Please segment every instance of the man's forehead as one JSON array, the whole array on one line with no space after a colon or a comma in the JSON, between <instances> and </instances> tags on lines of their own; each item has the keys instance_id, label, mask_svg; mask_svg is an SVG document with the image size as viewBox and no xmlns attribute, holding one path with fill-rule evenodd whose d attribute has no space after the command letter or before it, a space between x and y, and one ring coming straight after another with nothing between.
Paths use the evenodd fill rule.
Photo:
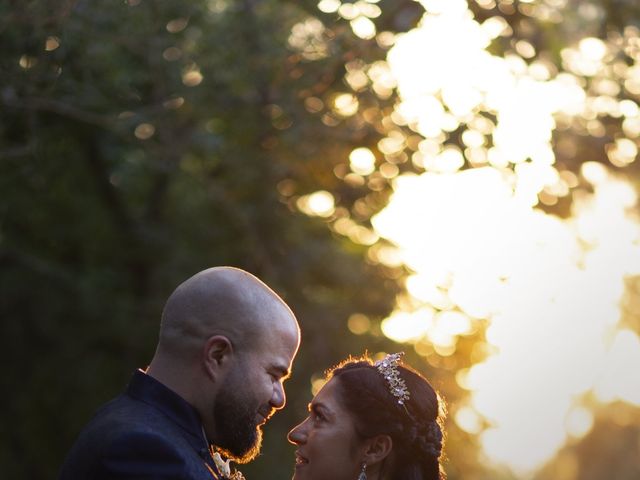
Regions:
<instances>
[{"instance_id":1,"label":"man's forehead","mask_svg":"<svg viewBox=\"0 0 640 480\"><path fill-rule=\"evenodd\" d=\"M293 329L280 326L275 328L267 328L263 329L259 337L254 340L255 353L259 358L260 364L266 369L270 371L277 371L280 375L285 376L289 375L292 367L293 361L297 353L299 345L299 337L297 328Z\"/></svg>"},{"instance_id":2,"label":"man's forehead","mask_svg":"<svg viewBox=\"0 0 640 480\"><path fill-rule=\"evenodd\" d=\"M270 368L276 368L282 370L289 370L297 351L298 344L276 335L268 334L258 339L254 344L254 349L253 354L258 360L263 365Z\"/></svg>"},{"instance_id":3,"label":"man's forehead","mask_svg":"<svg viewBox=\"0 0 640 480\"><path fill-rule=\"evenodd\" d=\"M274 322L274 325L263 327L261 341L266 349L286 355L291 355L295 356L300 342L300 332L295 321L292 319L287 322Z\"/></svg>"}]
</instances>

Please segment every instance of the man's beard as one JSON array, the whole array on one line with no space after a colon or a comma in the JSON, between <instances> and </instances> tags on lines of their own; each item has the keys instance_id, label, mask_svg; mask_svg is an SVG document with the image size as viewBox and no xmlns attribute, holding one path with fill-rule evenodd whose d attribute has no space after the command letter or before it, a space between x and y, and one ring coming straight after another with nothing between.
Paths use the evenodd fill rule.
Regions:
<instances>
[{"instance_id":1,"label":"man's beard","mask_svg":"<svg viewBox=\"0 0 640 480\"><path fill-rule=\"evenodd\" d=\"M258 407L253 399L248 396L244 398L237 393L246 388L246 383L232 381L219 393L213 412L216 429L216 447L220 448L226 456L241 464L247 463L256 458L260 451L262 440L262 432L256 421Z\"/></svg>"}]
</instances>

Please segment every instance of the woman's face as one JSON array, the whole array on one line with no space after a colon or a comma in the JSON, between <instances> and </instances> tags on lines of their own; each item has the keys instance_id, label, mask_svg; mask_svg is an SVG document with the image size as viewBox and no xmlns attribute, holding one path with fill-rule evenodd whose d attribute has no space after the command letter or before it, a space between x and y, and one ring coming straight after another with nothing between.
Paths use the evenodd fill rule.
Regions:
<instances>
[{"instance_id":1,"label":"woman's face","mask_svg":"<svg viewBox=\"0 0 640 480\"><path fill-rule=\"evenodd\" d=\"M289 441L297 446L295 472L292 480L354 480L358 478L364 454L364 443L358 439L352 417L342 406L338 392L338 381L334 378L327 383L314 398L309 407L309 415L305 420L290 431L288 435Z\"/></svg>"}]
</instances>

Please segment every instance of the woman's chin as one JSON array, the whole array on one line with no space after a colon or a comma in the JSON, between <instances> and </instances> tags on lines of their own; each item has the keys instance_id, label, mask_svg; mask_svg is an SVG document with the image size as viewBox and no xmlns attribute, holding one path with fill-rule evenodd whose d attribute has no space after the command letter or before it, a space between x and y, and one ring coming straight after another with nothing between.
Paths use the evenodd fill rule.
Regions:
<instances>
[{"instance_id":1,"label":"woman's chin","mask_svg":"<svg viewBox=\"0 0 640 480\"><path fill-rule=\"evenodd\" d=\"M306 471L306 465L296 465L292 479L293 480L304 480L308 479L308 476Z\"/></svg>"}]
</instances>

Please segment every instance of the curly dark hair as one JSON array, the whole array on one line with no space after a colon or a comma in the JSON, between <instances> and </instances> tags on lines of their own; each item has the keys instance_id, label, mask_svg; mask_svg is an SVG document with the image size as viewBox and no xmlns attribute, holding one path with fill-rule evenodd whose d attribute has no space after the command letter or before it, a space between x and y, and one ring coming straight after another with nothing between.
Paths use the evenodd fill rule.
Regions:
<instances>
[{"instance_id":1,"label":"curly dark hair","mask_svg":"<svg viewBox=\"0 0 640 480\"><path fill-rule=\"evenodd\" d=\"M343 404L354 419L357 434L362 438L368 438L381 434L389 435L393 441L393 448L389 463L385 468L388 480L445 480L445 475L440 463L443 444L442 424L444 413L443 403L438 394L424 377L410 367L398 364L398 370L410 393L410 397L402 406L392 394L387 383L369 357L349 358L327 373L327 379L335 378L338 383L338 391Z\"/></svg>"}]
</instances>

